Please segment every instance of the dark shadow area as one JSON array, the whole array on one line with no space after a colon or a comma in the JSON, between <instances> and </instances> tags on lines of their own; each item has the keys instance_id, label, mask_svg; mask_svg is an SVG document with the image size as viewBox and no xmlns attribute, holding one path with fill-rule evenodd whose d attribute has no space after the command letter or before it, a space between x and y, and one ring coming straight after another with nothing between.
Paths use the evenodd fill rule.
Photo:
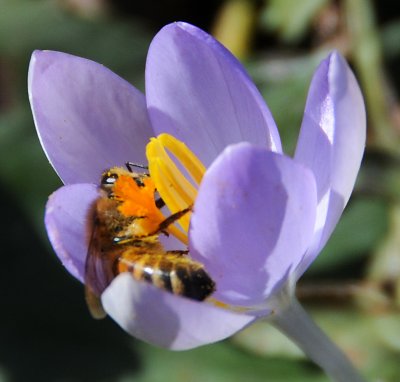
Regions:
<instances>
[{"instance_id":1,"label":"dark shadow area","mask_svg":"<svg viewBox=\"0 0 400 382\"><path fill-rule=\"evenodd\" d=\"M13 382L40 381L116 381L119 376L136 371L139 364L137 355L132 349L132 339L110 320L96 321L89 316L84 300L83 287L66 273L55 257L39 239L17 207L11 195L7 195L0 186L0 194L2 217L0 224L2 235L2 243L0 273L0 365Z\"/></svg>"},{"instance_id":2,"label":"dark shadow area","mask_svg":"<svg viewBox=\"0 0 400 382\"><path fill-rule=\"evenodd\" d=\"M161 0L142 2L123 0L117 0L112 2L113 8L120 14L126 17L133 16L140 18L150 25L157 29L161 28L166 24L177 21L187 21L203 29L210 29L212 16L224 2L220 1L208 0L196 2L190 2L183 0L174 0L166 2Z\"/></svg>"}]
</instances>

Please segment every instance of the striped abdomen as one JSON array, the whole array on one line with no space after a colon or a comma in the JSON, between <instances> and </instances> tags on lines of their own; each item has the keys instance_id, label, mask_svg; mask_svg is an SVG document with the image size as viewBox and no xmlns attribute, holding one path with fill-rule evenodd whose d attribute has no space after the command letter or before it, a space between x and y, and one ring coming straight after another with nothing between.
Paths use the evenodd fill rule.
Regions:
<instances>
[{"instance_id":1,"label":"striped abdomen","mask_svg":"<svg viewBox=\"0 0 400 382\"><path fill-rule=\"evenodd\" d=\"M135 247L128 247L115 262L114 267L114 271L117 275L122 272L130 272L135 279L146 281L158 287L175 294L180 295L196 300L201 301L208 297L215 289L215 284L206 272L201 264L183 255L171 252L151 253L140 253Z\"/></svg>"}]
</instances>

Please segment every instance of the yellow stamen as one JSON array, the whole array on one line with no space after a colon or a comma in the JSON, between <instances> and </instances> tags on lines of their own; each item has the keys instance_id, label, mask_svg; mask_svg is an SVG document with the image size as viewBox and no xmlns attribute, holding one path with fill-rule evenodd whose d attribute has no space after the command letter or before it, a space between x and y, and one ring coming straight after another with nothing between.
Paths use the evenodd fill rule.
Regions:
<instances>
[{"instance_id":1,"label":"yellow stamen","mask_svg":"<svg viewBox=\"0 0 400 382\"><path fill-rule=\"evenodd\" d=\"M156 138L152 138L146 148L146 155L148 160L151 179L154 181L155 187L166 204L171 213L181 211L193 205L197 195L197 188L200 184L205 171L205 167L195 155L185 144L168 134L162 134ZM188 232L190 220L190 213L186 213L178 222L185 232ZM191 178L193 182L187 179L176 163L178 162ZM171 160L171 153L177 161ZM168 230L175 235L172 230Z\"/></svg>"},{"instance_id":2,"label":"yellow stamen","mask_svg":"<svg viewBox=\"0 0 400 382\"><path fill-rule=\"evenodd\" d=\"M182 142L178 140L172 136L168 134L164 133L164 134L159 135L157 139L176 157L185 168L197 184L199 186L206 169L205 167L192 151Z\"/></svg>"}]
</instances>

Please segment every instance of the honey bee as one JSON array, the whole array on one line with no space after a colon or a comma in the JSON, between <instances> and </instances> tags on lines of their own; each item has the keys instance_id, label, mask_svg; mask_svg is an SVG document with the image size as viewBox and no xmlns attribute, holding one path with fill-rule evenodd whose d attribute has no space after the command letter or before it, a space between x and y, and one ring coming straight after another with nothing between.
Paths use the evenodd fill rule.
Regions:
<instances>
[{"instance_id":1,"label":"honey bee","mask_svg":"<svg viewBox=\"0 0 400 382\"><path fill-rule=\"evenodd\" d=\"M119 189L124 189L119 183L126 182L128 186L139 191L146 191L150 178L149 174L132 172L132 167L137 165L127 162L127 169L120 167L114 167L103 173L100 186L101 195L93 205L92 230L85 267L85 291L87 304L93 317L102 319L106 315L101 305L100 296L104 290L120 272L129 272L136 280L148 282L166 291L195 300L201 301L208 297L215 289L215 283L204 269L203 265L187 256L188 252L179 250L167 251L159 241L159 235L166 234L169 226L191 210L190 207L173 214L166 218L162 215L160 210L164 205L163 200L158 197L154 188L151 195L145 194L143 198L147 197L143 202L152 203L153 213L158 216L152 220L146 215L126 213L124 204L135 203L141 204L141 200L128 200L119 194ZM139 195L138 199L143 197Z\"/></svg>"}]
</instances>

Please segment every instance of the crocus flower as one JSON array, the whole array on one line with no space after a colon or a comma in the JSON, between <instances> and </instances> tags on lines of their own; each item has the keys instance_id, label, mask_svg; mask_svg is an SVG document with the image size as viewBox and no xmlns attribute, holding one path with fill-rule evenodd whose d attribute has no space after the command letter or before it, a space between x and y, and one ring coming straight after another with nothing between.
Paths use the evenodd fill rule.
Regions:
<instances>
[{"instance_id":1,"label":"crocus flower","mask_svg":"<svg viewBox=\"0 0 400 382\"><path fill-rule=\"evenodd\" d=\"M187 145L206 167L195 200L188 233L190 256L203 264L216 283L217 289L211 301L199 302L177 296L135 279L126 273L116 277L101 296L105 310L119 325L132 335L155 345L172 349L187 349L224 339L260 318L279 316L293 298L293 285L317 256L329 238L351 194L359 168L365 143L366 120L363 100L353 73L339 53L333 51L318 67L311 82L296 150L293 159L283 153L277 127L265 102L239 62L211 36L189 24L179 22L165 26L153 39L147 57L145 95L103 66L91 61L59 52L37 51L33 53L29 71L29 96L38 133L46 155L65 185L48 198L45 220L48 235L56 253L68 271L80 281L84 281L84 267L88 244L86 220L91 206L98 196L97 186L102 171L112 166L122 166L127 161L146 164L145 147L151 137L167 132Z\"/></svg>"}]
</instances>

